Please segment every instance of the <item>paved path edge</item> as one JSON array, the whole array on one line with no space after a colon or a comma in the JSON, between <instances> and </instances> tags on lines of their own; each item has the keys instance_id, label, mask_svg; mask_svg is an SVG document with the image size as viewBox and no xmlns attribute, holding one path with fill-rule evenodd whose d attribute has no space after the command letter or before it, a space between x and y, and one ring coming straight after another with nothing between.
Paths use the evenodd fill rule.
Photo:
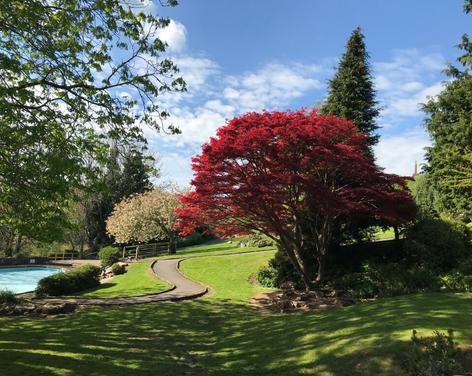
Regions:
<instances>
[{"instance_id":1,"label":"paved path edge","mask_svg":"<svg viewBox=\"0 0 472 376\"><path fill-rule=\"evenodd\" d=\"M32 300L48 303L74 303L81 306L104 306L129 305L153 303L171 301L178 301L195 299L203 296L207 294L209 290L208 287L199 282L192 279L182 273L179 267L181 262L188 258L177 259L176 271L184 278L200 286L202 290L196 293L192 293L179 296L172 296L170 293L178 288L174 283L164 278L162 278L155 272L154 267L159 260L155 260L151 263L149 268L153 276L170 284L171 287L158 293L127 297L105 298L63 298L59 297L55 298L35 298ZM170 295L166 297L162 295L168 294Z\"/></svg>"}]
</instances>

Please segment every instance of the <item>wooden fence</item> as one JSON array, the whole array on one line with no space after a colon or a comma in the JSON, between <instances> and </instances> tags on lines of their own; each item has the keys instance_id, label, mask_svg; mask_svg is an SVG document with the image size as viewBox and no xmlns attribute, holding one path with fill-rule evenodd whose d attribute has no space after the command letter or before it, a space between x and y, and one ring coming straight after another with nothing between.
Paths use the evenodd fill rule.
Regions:
<instances>
[{"instance_id":1,"label":"wooden fence","mask_svg":"<svg viewBox=\"0 0 472 376\"><path fill-rule=\"evenodd\" d=\"M138 260L143 258L160 256L168 253L169 242L160 242L158 243L146 244L142 244L126 246L122 248L122 258L125 260ZM48 255L49 261L71 261L79 259L79 254L76 252L59 252ZM95 253L88 253L84 255L83 259L96 259L98 255L95 251Z\"/></svg>"},{"instance_id":2,"label":"wooden fence","mask_svg":"<svg viewBox=\"0 0 472 376\"><path fill-rule=\"evenodd\" d=\"M54 253L49 255L49 260L52 261L59 261L70 260L79 259L79 255L77 253L71 252L69 253L65 252L61 252L59 253Z\"/></svg>"},{"instance_id":3,"label":"wooden fence","mask_svg":"<svg viewBox=\"0 0 472 376\"><path fill-rule=\"evenodd\" d=\"M142 244L127 246L123 247L122 256L123 259L132 260L138 260L143 258L160 256L168 253L169 242L160 242L158 243L146 244Z\"/></svg>"},{"instance_id":4,"label":"wooden fence","mask_svg":"<svg viewBox=\"0 0 472 376\"><path fill-rule=\"evenodd\" d=\"M72 261L75 260L80 259L80 254L76 252L56 252L58 253L53 253L48 256L49 260L52 261L64 261L68 260ZM90 252L83 255L82 259L97 259L98 255L97 252Z\"/></svg>"}]
</instances>

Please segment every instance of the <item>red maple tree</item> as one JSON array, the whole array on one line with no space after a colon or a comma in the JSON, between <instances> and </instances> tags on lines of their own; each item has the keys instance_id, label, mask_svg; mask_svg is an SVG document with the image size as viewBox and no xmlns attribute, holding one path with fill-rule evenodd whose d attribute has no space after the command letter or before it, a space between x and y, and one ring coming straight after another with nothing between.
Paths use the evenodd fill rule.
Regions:
<instances>
[{"instance_id":1,"label":"red maple tree","mask_svg":"<svg viewBox=\"0 0 472 376\"><path fill-rule=\"evenodd\" d=\"M227 236L258 231L275 240L286 253L308 288L323 278L325 261L328 252L334 221L344 217L364 217L381 224L400 225L413 219L416 209L403 177L385 173L366 156L366 136L358 132L355 126L349 121L331 116L321 116L314 111L310 113L301 111L251 113L235 118L217 131L217 135L203 146L201 155L194 157L192 166L195 174L192 183L194 190L181 198L184 206L178 210L179 221L178 226L183 233L189 233L202 223L214 225L213 231L220 236ZM316 279L309 272L310 268L304 255L310 251L318 263Z\"/></svg>"}]
</instances>

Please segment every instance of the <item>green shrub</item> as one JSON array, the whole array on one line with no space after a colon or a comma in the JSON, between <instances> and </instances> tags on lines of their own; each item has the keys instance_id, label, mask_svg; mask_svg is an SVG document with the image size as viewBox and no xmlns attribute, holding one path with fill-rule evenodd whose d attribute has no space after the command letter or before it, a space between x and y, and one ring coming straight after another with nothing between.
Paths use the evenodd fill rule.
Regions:
<instances>
[{"instance_id":1,"label":"green shrub","mask_svg":"<svg viewBox=\"0 0 472 376\"><path fill-rule=\"evenodd\" d=\"M421 338L417 336L417 332L413 329L412 342L406 365L408 375L415 376L449 376L463 374L463 369L456 359L459 351L453 337L453 331L449 330L447 334L445 334L435 331L433 336Z\"/></svg>"},{"instance_id":2,"label":"green shrub","mask_svg":"<svg viewBox=\"0 0 472 376\"><path fill-rule=\"evenodd\" d=\"M437 219L427 218L418 222L407 231L407 239L404 246L405 253L408 259L420 264L439 271L447 271L458 266L460 262L469 256L470 251L468 247L470 243L470 233L466 225L461 222L449 219Z\"/></svg>"},{"instance_id":3,"label":"green shrub","mask_svg":"<svg viewBox=\"0 0 472 376\"><path fill-rule=\"evenodd\" d=\"M120 260L122 253L119 248L117 248L110 246L109 246L102 248L99 252L99 258L101 262L102 267L106 268L111 266Z\"/></svg>"},{"instance_id":4,"label":"green shrub","mask_svg":"<svg viewBox=\"0 0 472 376\"><path fill-rule=\"evenodd\" d=\"M440 276L441 287L450 291L463 292L465 291L468 292L472 291L472 275L466 275L456 270Z\"/></svg>"},{"instance_id":5,"label":"green shrub","mask_svg":"<svg viewBox=\"0 0 472 376\"><path fill-rule=\"evenodd\" d=\"M463 260L457 268L458 271L465 275L472 275L472 257L465 260Z\"/></svg>"},{"instance_id":6,"label":"green shrub","mask_svg":"<svg viewBox=\"0 0 472 376\"><path fill-rule=\"evenodd\" d=\"M74 269L49 276L40 280L36 289L36 295L41 296L47 295L54 296L66 295L95 287L100 284L100 279L101 269L95 265L86 264Z\"/></svg>"},{"instance_id":7,"label":"green shrub","mask_svg":"<svg viewBox=\"0 0 472 376\"><path fill-rule=\"evenodd\" d=\"M266 236L260 235L261 234L257 234L250 236L248 239L249 243L247 244L251 247L258 247L260 248L265 247L274 246L274 241Z\"/></svg>"},{"instance_id":8,"label":"green shrub","mask_svg":"<svg viewBox=\"0 0 472 376\"><path fill-rule=\"evenodd\" d=\"M384 263L371 261L363 263L362 272L347 274L337 279L334 283L336 287L349 291L352 296L361 299L381 297L387 297L408 294L423 291L437 291L440 287L438 278L433 271L423 267L411 267L404 263Z\"/></svg>"},{"instance_id":9,"label":"green shrub","mask_svg":"<svg viewBox=\"0 0 472 376\"><path fill-rule=\"evenodd\" d=\"M203 233L199 231L197 231L186 237L178 237L177 242L177 246L178 248L187 247L204 243L215 238L213 235L207 233Z\"/></svg>"},{"instance_id":10,"label":"green shrub","mask_svg":"<svg viewBox=\"0 0 472 376\"><path fill-rule=\"evenodd\" d=\"M257 281L263 286L271 288L279 287L276 285L277 275L277 270L270 266L261 266L257 272L256 277Z\"/></svg>"},{"instance_id":11,"label":"green shrub","mask_svg":"<svg viewBox=\"0 0 472 376\"><path fill-rule=\"evenodd\" d=\"M268 287L280 287L285 282L293 282L296 288L304 288L304 284L300 274L296 272L291 262L283 250L278 250L275 254L273 258L269 260L268 266L261 268L258 272L256 278L261 285Z\"/></svg>"},{"instance_id":12,"label":"green shrub","mask_svg":"<svg viewBox=\"0 0 472 376\"><path fill-rule=\"evenodd\" d=\"M272 246L274 245L274 243L271 239L267 238L263 238L256 242L255 243L256 246L260 248Z\"/></svg>"},{"instance_id":13,"label":"green shrub","mask_svg":"<svg viewBox=\"0 0 472 376\"><path fill-rule=\"evenodd\" d=\"M111 266L111 271L114 275L118 275L126 273L126 269L125 265L118 263L116 263Z\"/></svg>"},{"instance_id":14,"label":"green shrub","mask_svg":"<svg viewBox=\"0 0 472 376\"><path fill-rule=\"evenodd\" d=\"M6 290L0 290L0 306L13 306L17 305L20 301L20 300L12 291Z\"/></svg>"}]
</instances>

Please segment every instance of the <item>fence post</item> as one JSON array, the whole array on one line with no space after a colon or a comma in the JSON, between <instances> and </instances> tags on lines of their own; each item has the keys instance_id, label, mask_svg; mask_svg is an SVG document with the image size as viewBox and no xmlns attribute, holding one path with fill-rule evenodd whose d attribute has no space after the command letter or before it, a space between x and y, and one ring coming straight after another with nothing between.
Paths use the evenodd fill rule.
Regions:
<instances>
[{"instance_id":1,"label":"fence post","mask_svg":"<svg viewBox=\"0 0 472 376\"><path fill-rule=\"evenodd\" d=\"M139 244L137 247L136 245L135 260L136 261L138 261L139 248Z\"/></svg>"},{"instance_id":2,"label":"fence post","mask_svg":"<svg viewBox=\"0 0 472 376\"><path fill-rule=\"evenodd\" d=\"M125 259L126 255L126 247L124 246L123 245L122 258Z\"/></svg>"}]
</instances>

